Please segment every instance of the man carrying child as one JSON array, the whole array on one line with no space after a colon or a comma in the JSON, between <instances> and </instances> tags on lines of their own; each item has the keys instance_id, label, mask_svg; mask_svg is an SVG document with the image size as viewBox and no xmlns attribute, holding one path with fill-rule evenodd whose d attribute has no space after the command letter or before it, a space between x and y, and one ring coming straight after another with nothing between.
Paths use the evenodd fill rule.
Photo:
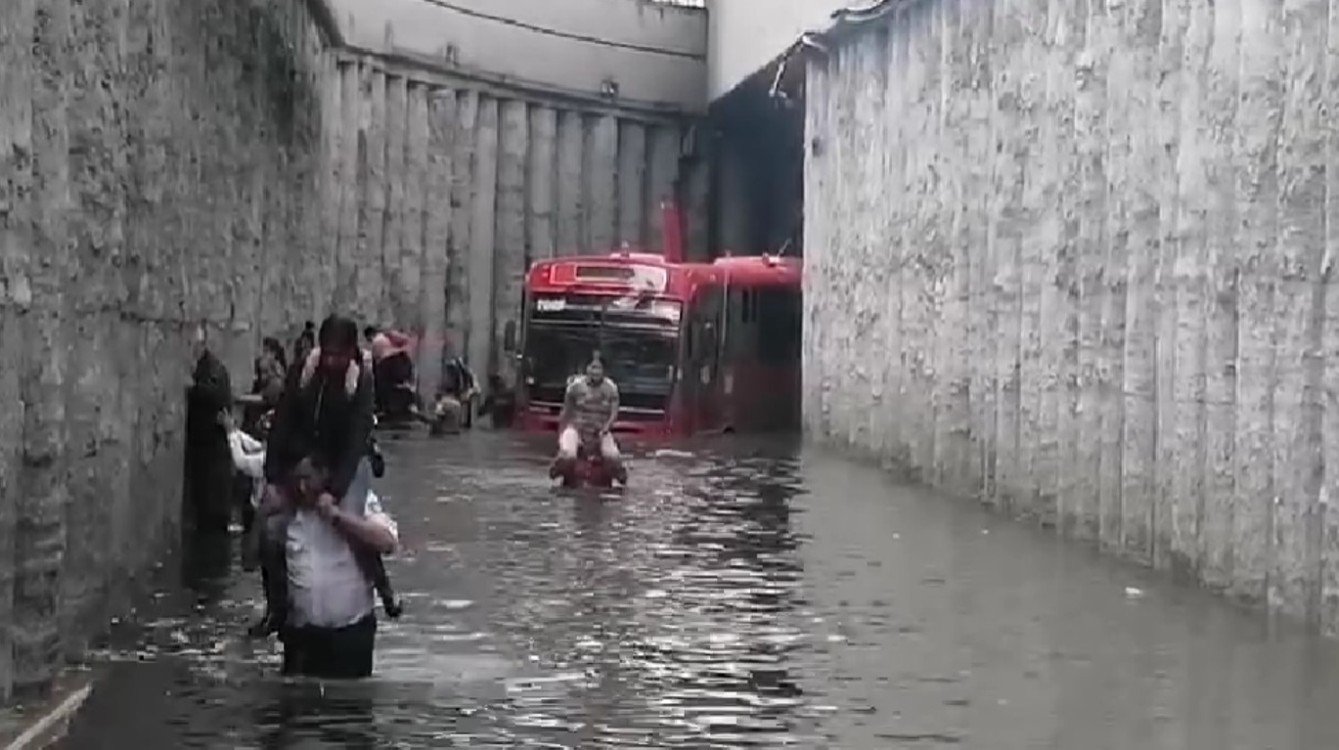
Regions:
<instances>
[{"instance_id":1,"label":"man carrying child","mask_svg":"<svg viewBox=\"0 0 1339 750\"><path fill-rule=\"evenodd\" d=\"M398 616L398 608L380 557L393 551L398 543L397 527L370 491L369 443L373 424L373 383L358 346L358 330L353 320L333 315L320 325L316 348L292 368L275 414L265 455L262 551L268 612L252 632L278 632L284 644L284 673L333 678L370 676L376 627L374 589L390 616Z\"/></svg>"}]
</instances>

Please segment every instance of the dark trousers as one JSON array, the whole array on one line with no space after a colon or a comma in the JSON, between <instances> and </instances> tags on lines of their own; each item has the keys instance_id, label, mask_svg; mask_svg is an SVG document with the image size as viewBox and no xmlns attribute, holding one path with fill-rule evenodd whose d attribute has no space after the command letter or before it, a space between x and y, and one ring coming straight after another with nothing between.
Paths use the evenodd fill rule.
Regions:
<instances>
[{"instance_id":1,"label":"dark trousers","mask_svg":"<svg viewBox=\"0 0 1339 750\"><path fill-rule=\"evenodd\" d=\"M369 614L355 624L339 628L304 626L285 628L282 638L284 646L283 663L283 674L287 676L306 676L327 679L353 679L369 677L373 669L373 655L377 620L373 614Z\"/></svg>"}]
</instances>

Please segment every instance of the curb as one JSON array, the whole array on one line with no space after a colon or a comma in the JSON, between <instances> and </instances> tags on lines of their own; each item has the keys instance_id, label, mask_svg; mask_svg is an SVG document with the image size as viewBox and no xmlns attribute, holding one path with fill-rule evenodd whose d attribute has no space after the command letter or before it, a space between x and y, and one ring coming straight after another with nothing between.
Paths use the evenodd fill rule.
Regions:
<instances>
[{"instance_id":1,"label":"curb","mask_svg":"<svg viewBox=\"0 0 1339 750\"><path fill-rule=\"evenodd\" d=\"M63 735L69 720L78 710L90 695L93 686L91 681L68 695L50 710L46 712L17 737L4 746L4 750L39 750L48 746Z\"/></svg>"}]
</instances>

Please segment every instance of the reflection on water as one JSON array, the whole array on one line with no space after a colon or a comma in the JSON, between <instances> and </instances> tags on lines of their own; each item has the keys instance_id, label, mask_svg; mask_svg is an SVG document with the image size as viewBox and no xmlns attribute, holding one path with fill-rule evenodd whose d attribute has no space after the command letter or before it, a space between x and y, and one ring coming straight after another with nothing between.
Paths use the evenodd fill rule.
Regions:
<instances>
[{"instance_id":1,"label":"reflection on water","mask_svg":"<svg viewBox=\"0 0 1339 750\"><path fill-rule=\"evenodd\" d=\"M388 445L389 473L380 490L400 524L406 547L391 567L409 606L403 621L382 624L375 679L345 684L279 680L277 647L238 637L259 605L257 576L236 571L234 548L196 550L181 580L159 592L151 613L116 627L103 659L108 671L64 744L70 748L133 747L824 748L957 747L1000 748L1337 748L1339 650L1286 628L1272 630L1202 593L1152 582L1140 573L961 503L893 484L874 471L797 448L793 441L730 441L699 445L689 452L648 451L632 462L633 487L603 496L550 490L544 472L549 448L506 435L482 433L443 441L408 439Z\"/></svg>"}]
</instances>

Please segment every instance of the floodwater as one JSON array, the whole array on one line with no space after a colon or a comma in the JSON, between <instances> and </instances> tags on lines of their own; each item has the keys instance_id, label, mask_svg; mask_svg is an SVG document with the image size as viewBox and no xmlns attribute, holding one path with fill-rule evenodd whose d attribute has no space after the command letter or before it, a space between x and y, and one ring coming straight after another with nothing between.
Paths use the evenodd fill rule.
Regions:
<instances>
[{"instance_id":1,"label":"floodwater","mask_svg":"<svg viewBox=\"0 0 1339 750\"><path fill-rule=\"evenodd\" d=\"M198 551L176 583L167 582L134 622L121 623L100 655L107 673L70 729L64 748L396 747L401 748L1057 748L1065 750L1188 748L1339 748L1339 645L1234 609L1204 592L1166 582L960 500L897 484L877 471L783 440L730 439L693 445L683 452L643 451L631 464L633 488L607 497L552 490L544 474L549 447L499 432L433 440L417 437L387 443L389 472L378 488L399 522L404 548L390 569L409 606L404 620L382 624L376 677L361 683L286 682L276 677L278 648L240 635L259 607L257 575L238 571L232 550Z\"/></svg>"}]
</instances>

